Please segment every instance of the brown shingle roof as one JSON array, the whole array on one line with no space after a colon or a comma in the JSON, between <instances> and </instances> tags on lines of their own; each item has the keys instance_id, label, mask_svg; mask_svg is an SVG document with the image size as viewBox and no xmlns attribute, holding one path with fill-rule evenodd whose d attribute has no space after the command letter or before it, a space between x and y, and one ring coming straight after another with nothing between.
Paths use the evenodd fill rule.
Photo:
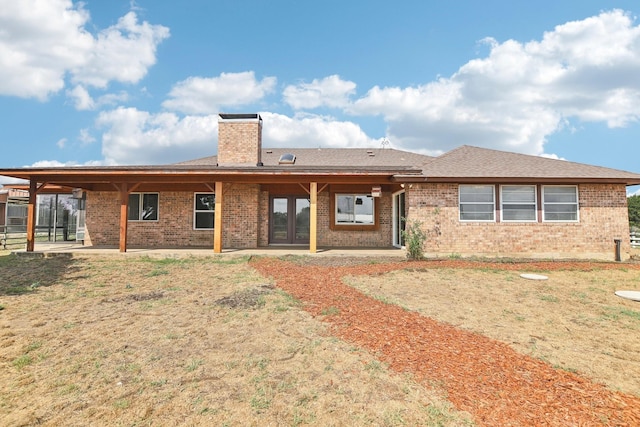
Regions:
<instances>
[{"instance_id":1,"label":"brown shingle roof","mask_svg":"<svg viewBox=\"0 0 640 427\"><path fill-rule=\"evenodd\" d=\"M384 167L412 167L421 168L433 159L433 157L410 152L392 149L369 149L347 148L274 148L262 150L262 161L265 166L279 166L278 161L281 155L289 153L296 156L294 167L343 167L349 168ZM190 166L205 165L215 166L217 162L217 155L178 163L176 164Z\"/></svg>"},{"instance_id":2,"label":"brown shingle roof","mask_svg":"<svg viewBox=\"0 0 640 427\"><path fill-rule=\"evenodd\" d=\"M424 168L423 173L427 176L427 180L439 178L503 178L560 179L573 179L577 182L594 179L607 180L625 180L632 182L640 183L640 174L608 168L542 157L495 150L475 147L465 145L450 151L436 158Z\"/></svg>"}]
</instances>

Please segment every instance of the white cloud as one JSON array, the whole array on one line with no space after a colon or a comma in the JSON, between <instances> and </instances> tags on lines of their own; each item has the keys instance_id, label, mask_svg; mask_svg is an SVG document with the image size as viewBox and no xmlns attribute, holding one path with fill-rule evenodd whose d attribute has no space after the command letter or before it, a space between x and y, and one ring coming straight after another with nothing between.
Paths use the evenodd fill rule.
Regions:
<instances>
[{"instance_id":1,"label":"white cloud","mask_svg":"<svg viewBox=\"0 0 640 427\"><path fill-rule=\"evenodd\" d=\"M214 154L217 137L217 115L203 116L189 116L182 118L173 113L165 113L153 114L133 108L121 107L113 110L100 113L97 122L98 127L107 128L102 137L102 152L106 164L114 165L131 164L167 164ZM178 158L175 153L180 153Z\"/></svg>"},{"instance_id":2,"label":"white cloud","mask_svg":"<svg viewBox=\"0 0 640 427\"><path fill-rule=\"evenodd\" d=\"M100 32L94 42L93 48L88 52L88 56L86 61L72 69L73 81L97 87L104 88L111 81L118 81L126 83L135 83L139 81L146 75L148 68L156 63L156 50L159 43L169 36L169 29L160 25L152 25L146 22L138 23L137 17L134 12L129 12L118 20L117 24Z\"/></svg>"},{"instance_id":3,"label":"white cloud","mask_svg":"<svg viewBox=\"0 0 640 427\"><path fill-rule=\"evenodd\" d=\"M108 106L112 106L119 103L127 101L129 97L127 93L123 91L116 93L109 93L101 96L96 99L93 99L87 89L82 85L78 85L66 92L67 97L72 101L76 110L95 110L101 107Z\"/></svg>"},{"instance_id":4,"label":"white cloud","mask_svg":"<svg viewBox=\"0 0 640 427\"><path fill-rule=\"evenodd\" d=\"M72 89L67 91L67 97L71 99L74 103L75 108L78 110L93 110L95 107L95 103L88 91L81 85L77 85Z\"/></svg>"},{"instance_id":5,"label":"white cloud","mask_svg":"<svg viewBox=\"0 0 640 427\"><path fill-rule=\"evenodd\" d=\"M301 83L297 85L291 85L286 87L283 93L285 102L295 109L311 109L323 106L332 107L345 107L349 102L349 97L355 93L356 84L354 82L342 80L339 75L331 75L320 80L315 79L310 83Z\"/></svg>"},{"instance_id":6,"label":"white cloud","mask_svg":"<svg viewBox=\"0 0 640 427\"><path fill-rule=\"evenodd\" d=\"M97 127L106 129L102 136L102 151L107 165L139 164L165 164L212 155L217 152L217 137L218 115L180 117L173 113L165 113L153 114L133 108L120 108L100 113L97 123ZM263 132L263 143L265 147L379 147L379 141L369 138L359 126L351 122L334 120L333 118L308 114L298 114L294 118L274 113L260 113L264 123Z\"/></svg>"},{"instance_id":7,"label":"white cloud","mask_svg":"<svg viewBox=\"0 0 640 427\"><path fill-rule=\"evenodd\" d=\"M95 37L85 28L90 21L90 16L81 3L74 4L71 0L50 0L46 1L32 0L0 0L0 95L5 95L46 100L49 95L65 88L65 75L69 74L74 83L103 88L111 81L135 83L144 77L149 67L154 64L157 45L169 35L169 30L165 27L144 22L139 25L135 13L130 12L120 19L117 24L99 32ZM75 90L70 93L81 106L86 107L79 95ZM86 96L83 101L89 102Z\"/></svg>"},{"instance_id":8,"label":"white cloud","mask_svg":"<svg viewBox=\"0 0 640 427\"><path fill-rule=\"evenodd\" d=\"M90 133L89 128L85 128L80 130L79 134L78 139L82 145L88 145L92 143L96 140Z\"/></svg>"},{"instance_id":9,"label":"white cloud","mask_svg":"<svg viewBox=\"0 0 640 427\"><path fill-rule=\"evenodd\" d=\"M169 110L177 111L189 114L211 114L219 111L221 107L231 107L245 105L257 102L267 94L273 91L276 81L276 77L265 77L261 81L257 80L253 71L235 73L222 73L217 77L190 77L174 85L170 92L169 99L163 102L163 107Z\"/></svg>"},{"instance_id":10,"label":"white cloud","mask_svg":"<svg viewBox=\"0 0 640 427\"><path fill-rule=\"evenodd\" d=\"M293 117L272 113L260 113L263 120L263 143L265 147L332 147L336 148L355 147L379 147L379 141L369 138L357 124L347 121L339 121L333 118L308 114L298 114Z\"/></svg>"},{"instance_id":11,"label":"white cloud","mask_svg":"<svg viewBox=\"0 0 640 427\"><path fill-rule=\"evenodd\" d=\"M2 185L21 184L28 184L30 183L26 180L4 176L0 175L0 187L1 189Z\"/></svg>"},{"instance_id":12,"label":"white cloud","mask_svg":"<svg viewBox=\"0 0 640 427\"><path fill-rule=\"evenodd\" d=\"M56 144L60 149L63 149L65 146L67 142L67 140L66 138L62 138L58 140Z\"/></svg>"},{"instance_id":13,"label":"white cloud","mask_svg":"<svg viewBox=\"0 0 640 427\"><path fill-rule=\"evenodd\" d=\"M388 125L388 137L397 146L436 155L462 144L469 144L534 154L543 154L546 137L565 127L570 119L588 122L604 122L611 127L625 126L640 119L640 80L637 76L640 69L640 28L623 12L615 10L594 17L557 26L553 31L545 33L541 40L526 43L510 40L500 43L492 39L485 40L490 46L489 56L467 62L453 76L415 87L375 87L347 108L350 113L362 115L382 114Z\"/></svg>"}]
</instances>

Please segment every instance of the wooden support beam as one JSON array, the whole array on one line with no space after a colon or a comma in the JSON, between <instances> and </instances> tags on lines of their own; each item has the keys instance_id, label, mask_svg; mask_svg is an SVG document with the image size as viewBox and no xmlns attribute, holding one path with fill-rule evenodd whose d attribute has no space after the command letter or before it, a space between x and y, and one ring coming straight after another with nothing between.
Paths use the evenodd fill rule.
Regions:
<instances>
[{"instance_id":1,"label":"wooden support beam","mask_svg":"<svg viewBox=\"0 0 640 427\"><path fill-rule=\"evenodd\" d=\"M223 223L222 219L223 205L223 182L215 182L215 199L214 222L214 253L222 253L222 231Z\"/></svg>"},{"instance_id":2,"label":"wooden support beam","mask_svg":"<svg viewBox=\"0 0 640 427\"><path fill-rule=\"evenodd\" d=\"M125 182L124 184L118 184L120 199L120 216L119 239L119 252L126 252L127 248L127 237L128 215L128 205L129 193L128 186Z\"/></svg>"},{"instance_id":3,"label":"wooden support beam","mask_svg":"<svg viewBox=\"0 0 640 427\"><path fill-rule=\"evenodd\" d=\"M317 193L318 195L317 186L317 182L311 182L310 185L310 222L309 249L310 253L317 253Z\"/></svg>"},{"instance_id":4,"label":"wooden support beam","mask_svg":"<svg viewBox=\"0 0 640 427\"><path fill-rule=\"evenodd\" d=\"M31 177L30 181L29 192L29 196L27 216L27 241L26 248L27 252L33 252L35 248L35 236L36 214L37 188L38 190L36 178Z\"/></svg>"}]
</instances>

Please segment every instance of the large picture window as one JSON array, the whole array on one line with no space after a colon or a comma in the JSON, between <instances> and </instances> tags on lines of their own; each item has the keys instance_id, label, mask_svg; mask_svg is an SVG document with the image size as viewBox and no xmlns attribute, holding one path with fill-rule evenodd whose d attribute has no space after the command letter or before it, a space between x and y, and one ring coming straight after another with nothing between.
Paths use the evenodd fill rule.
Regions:
<instances>
[{"instance_id":1,"label":"large picture window","mask_svg":"<svg viewBox=\"0 0 640 427\"><path fill-rule=\"evenodd\" d=\"M215 194L211 193L195 193L194 198L194 229L214 229L214 224L215 198Z\"/></svg>"},{"instance_id":2,"label":"large picture window","mask_svg":"<svg viewBox=\"0 0 640 427\"><path fill-rule=\"evenodd\" d=\"M459 217L460 221L479 221L490 222L495 221L495 190L493 185L459 185Z\"/></svg>"},{"instance_id":3,"label":"large picture window","mask_svg":"<svg viewBox=\"0 0 640 427\"><path fill-rule=\"evenodd\" d=\"M129 195L128 210L128 220L133 221L158 221L159 201L159 193L132 193Z\"/></svg>"},{"instance_id":4,"label":"large picture window","mask_svg":"<svg viewBox=\"0 0 640 427\"><path fill-rule=\"evenodd\" d=\"M576 186L544 186L542 190L543 216L543 221L554 222L574 222L578 221L578 194Z\"/></svg>"},{"instance_id":5,"label":"large picture window","mask_svg":"<svg viewBox=\"0 0 640 427\"><path fill-rule=\"evenodd\" d=\"M375 224L375 205L374 198L369 194L337 194L335 206L335 225L371 225Z\"/></svg>"},{"instance_id":6,"label":"large picture window","mask_svg":"<svg viewBox=\"0 0 640 427\"><path fill-rule=\"evenodd\" d=\"M536 191L536 187L532 185L507 185L501 187L501 209L502 221L527 222L535 222L537 218Z\"/></svg>"}]
</instances>

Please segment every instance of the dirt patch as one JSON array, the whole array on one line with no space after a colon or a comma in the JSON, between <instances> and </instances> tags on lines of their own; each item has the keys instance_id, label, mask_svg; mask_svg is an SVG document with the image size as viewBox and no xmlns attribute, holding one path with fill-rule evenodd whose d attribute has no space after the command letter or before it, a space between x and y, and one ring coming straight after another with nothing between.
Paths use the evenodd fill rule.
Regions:
<instances>
[{"instance_id":1,"label":"dirt patch","mask_svg":"<svg viewBox=\"0 0 640 427\"><path fill-rule=\"evenodd\" d=\"M251 288L236 292L231 295L222 298L214 302L218 305L238 309L244 309L255 308L264 305L265 301L263 296L272 292L275 287L271 285L260 285L259 287Z\"/></svg>"},{"instance_id":2,"label":"dirt patch","mask_svg":"<svg viewBox=\"0 0 640 427\"><path fill-rule=\"evenodd\" d=\"M126 301L135 302L155 300L163 298L164 293L155 291L150 293L142 294L136 294L124 296L116 298L106 299L102 300L102 302L114 303L119 302Z\"/></svg>"},{"instance_id":3,"label":"dirt patch","mask_svg":"<svg viewBox=\"0 0 640 427\"><path fill-rule=\"evenodd\" d=\"M458 408L470 412L479 425L640 425L640 398L613 391L566 370L555 368L545 361L518 353L506 343L429 318L386 301L370 298L341 282L344 276L361 276L366 288L377 277L391 287L402 289L401 277L381 276L396 270L406 270L410 273L422 274L435 269L463 269L461 276L450 278L461 286L473 281L475 269L496 270L501 272L520 271L617 271L621 269L633 269L637 276L638 265L604 263L564 262L499 263L495 262L473 263L464 260L364 265L344 267L307 266L270 259L259 259L252 264L264 274L274 277L278 286L303 301L307 310L331 323L335 334L375 353L393 369L399 372L410 372L426 384L441 388ZM477 304L497 305L489 301L476 299ZM551 303L556 297L549 291L545 298Z\"/></svg>"}]
</instances>

